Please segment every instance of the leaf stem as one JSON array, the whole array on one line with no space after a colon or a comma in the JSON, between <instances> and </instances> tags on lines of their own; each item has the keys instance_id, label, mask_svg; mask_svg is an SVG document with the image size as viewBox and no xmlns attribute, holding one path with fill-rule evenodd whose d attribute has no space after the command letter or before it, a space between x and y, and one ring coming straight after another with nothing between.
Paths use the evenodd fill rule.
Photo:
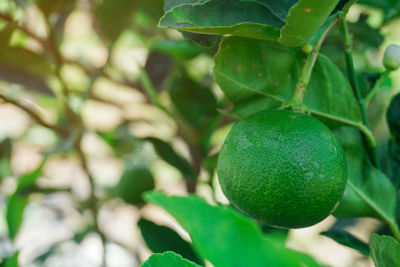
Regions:
<instances>
[{"instance_id":1,"label":"leaf stem","mask_svg":"<svg viewBox=\"0 0 400 267\"><path fill-rule=\"evenodd\" d=\"M317 34L315 39L311 41L312 51L308 55L304 66L301 74L298 80L296 85L296 89L292 98L292 102L293 101L300 106L302 105L303 99L306 92L306 89L311 77L313 68L317 59L321 46L323 42L326 38L331 29L335 26L339 18L336 16L330 18L324 26L320 30L319 34Z\"/></svg>"},{"instance_id":2,"label":"leaf stem","mask_svg":"<svg viewBox=\"0 0 400 267\"><path fill-rule=\"evenodd\" d=\"M369 92L366 97L365 97L363 101L364 101L364 105L367 106L369 102L381 86L382 82L389 76L390 72L389 70L385 70L380 76L378 79L375 83L373 87Z\"/></svg>"},{"instance_id":3,"label":"leaf stem","mask_svg":"<svg viewBox=\"0 0 400 267\"><path fill-rule=\"evenodd\" d=\"M348 29L347 22L343 16L340 20L340 27L343 39L344 40L345 56L346 65L349 78L353 92L358 102L361 113L362 121L365 126L370 130L370 127L364 102L362 98L355 70L353 58L353 41ZM380 170L380 166L376 149L376 143L373 136L366 136L363 131L363 144L367 151L369 158L375 167L379 168Z\"/></svg>"}]
</instances>

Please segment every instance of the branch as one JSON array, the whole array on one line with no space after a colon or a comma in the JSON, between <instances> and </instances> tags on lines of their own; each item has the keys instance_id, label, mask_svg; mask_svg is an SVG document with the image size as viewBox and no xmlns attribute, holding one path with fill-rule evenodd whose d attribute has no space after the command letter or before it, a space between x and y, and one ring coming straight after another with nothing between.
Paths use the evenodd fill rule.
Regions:
<instances>
[{"instance_id":1,"label":"branch","mask_svg":"<svg viewBox=\"0 0 400 267\"><path fill-rule=\"evenodd\" d=\"M30 117L36 121L37 123L62 135L66 135L67 131L54 125L50 124L43 120L41 116L38 114L40 113L39 109L31 107L29 107L20 102L16 100L10 99L3 95L0 95L0 99L4 101L5 103L9 103L21 109L30 115Z\"/></svg>"}]
</instances>

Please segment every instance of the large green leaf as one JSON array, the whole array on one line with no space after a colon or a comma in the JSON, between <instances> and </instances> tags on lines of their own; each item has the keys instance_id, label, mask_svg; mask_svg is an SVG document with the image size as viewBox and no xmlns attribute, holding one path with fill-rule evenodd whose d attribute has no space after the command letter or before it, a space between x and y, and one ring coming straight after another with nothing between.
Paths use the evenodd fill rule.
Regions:
<instances>
[{"instance_id":1,"label":"large green leaf","mask_svg":"<svg viewBox=\"0 0 400 267\"><path fill-rule=\"evenodd\" d=\"M284 102L291 99L296 86L296 82L303 66L305 57L299 49L285 47L276 43L236 37L228 37L223 40L218 54L215 58L215 78L228 99L235 105L231 113L241 118L261 110L271 108L277 108ZM357 102L345 77L327 57L319 54L303 103L308 106L313 114L337 124L349 124L365 130L361 122L361 117Z\"/></svg>"},{"instance_id":2,"label":"large green leaf","mask_svg":"<svg viewBox=\"0 0 400 267\"><path fill-rule=\"evenodd\" d=\"M169 251L161 254L154 254L145 262L140 266L143 267L164 267L168 266L181 267L200 267L200 266L194 263L183 258L179 255L173 252Z\"/></svg>"},{"instance_id":3,"label":"large green leaf","mask_svg":"<svg viewBox=\"0 0 400 267\"><path fill-rule=\"evenodd\" d=\"M286 24L281 30L281 34L278 41L283 44L289 46L300 46L305 44L309 41L322 25L338 3L340 0L328 0L324 1L316 0L300 0L293 6L292 6L286 19Z\"/></svg>"},{"instance_id":4,"label":"large green leaf","mask_svg":"<svg viewBox=\"0 0 400 267\"><path fill-rule=\"evenodd\" d=\"M279 36L279 28L283 26L283 21L276 15L265 5L258 1L244 0L231 1L227 0L210 0L201 3L193 4L193 3L178 5L166 12L160 21L160 27L166 27L198 33L215 34L230 34L266 40L276 40Z\"/></svg>"},{"instance_id":5,"label":"large green leaf","mask_svg":"<svg viewBox=\"0 0 400 267\"><path fill-rule=\"evenodd\" d=\"M348 177L347 186L343 198L334 213L335 216L344 218L355 217L361 217L368 216L383 219L389 222L395 222L396 196L395 189L387 177L370 163L363 147L360 133L354 128L347 127L336 130L335 133L344 148L348 169Z\"/></svg>"},{"instance_id":6,"label":"large green leaf","mask_svg":"<svg viewBox=\"0 0 400 267\"><path fill-rule=\"evenodd\" d=\"M153 192L145 195L145 199L164 208L173 216L190 235L194 246L197 252L215 266L223 267L228 266L278 266L282 267L289 266L320 266L307 256L298 252L285 248L282 242L262 234L258 226L252 220L230 207L222 206L211 206L202 199L195 196L183 197L167 196L159 192Z\"/></svg>"},{"instance_id":7,"label":"large green leaf","mask_svg":"<svg viewBox=\"0 0 400 267\"><path fill-rule=\"evenodd\" d=\"M206 1L208 0L165 0L164 3L164 10L167 11L177 6L185 4L194 4L201 3Z\"/></svg>"},{"instance_id":8,"label":"large green leaf","mask_svg":"<svg viewBox=\"0 0 400 267\"><path fill-rule=\"evenodd\" d=\"M108 41L112 42L117 39L119 35L132 21L133 17L133 13L135 9L139 3L139 1L129 0L103 0L101 4L96 8L95 12L100 28L101 32Z\"/></svg>"},{"instance_id":9,"label":"large green leaf","mask_svg":"<svg viewBox=\"0 0 400 267\"><path fill-rule=\"evenodd\" d=\"M154 222L142 218L138 221L138 225L141 231L143 237L148 247L155 253L160 253L168 251L172 251L182 256L187 259L199 264L202 264L202 262L193 250L190 244L179 236L175 231L168 227L155 224Z\"/></svg>"},{"instance_id":10,"label":"large green leaf","mask_svg":"<svg viewBox=\"0 0 400 267\"><path fill-rule=\"evenodd\" d=\"M391 267L400 266L400 243L396 241L393 237L387 236L380 236L374 233L371 238L370 243L371 255L376 267Z\"/></svg>"}]
</instances>

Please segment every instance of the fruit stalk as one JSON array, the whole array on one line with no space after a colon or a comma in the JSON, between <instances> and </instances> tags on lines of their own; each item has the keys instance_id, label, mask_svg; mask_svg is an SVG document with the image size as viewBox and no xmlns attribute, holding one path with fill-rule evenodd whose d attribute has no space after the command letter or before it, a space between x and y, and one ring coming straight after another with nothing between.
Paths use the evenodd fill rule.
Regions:
<instances>
[{"instance_id":1,"label":"fruit stalk","mask_svg":"<svg viewBox=\"0 0 400 267\"><path fill-rule=\"evenodd\" d=\"M363 124L369 129L370 128L366 110L364 101L363 101L360 90L354 66L353 56L352 54L353 50L352 46L353 46L352 38L349 32L346 20L343 16L340 20L340 28L344 42L345 54L345 58L347 70L352 89L355 96L359 105L360 110ZM377 154L375 142L374 140L370 140L370 135L369 137L363 134L363 144L367 151L369 158L375 167L380 168L380 166Z\"/></svg>"},{"instance_id":2,"label":"fruit stalk","mask_svg":"<svg viewBox=\"0 0 400 267\"><path fill-rule=\"evenodd\" d=\"M292 99L297 105L301 106L304 96L306 92L306 89L311 77L312 71L318 56L320 48L323 42L326 38L331 29L335 26L338 21L338 17L332 17L331 21L326 26L321 29L320 34L315 35L318 38L311 41L312 49L308 55L304 66L301 74L298 80L296 85L296 89L292 98Z\"/></svg>"},{"instance_id":3,"label":"fruit stalk","mask_svg":"<svg viewBox=\"0 0 400 267\"><path fill-rule=\"evenodd\" d=\"M390 72L391 71L385 70L385 72L383 72L379 78L375 83L373 87L364 99L364 105L366 106L375 94L380 87L383 81L389 76Z\"/></svg>"}]
</instances>

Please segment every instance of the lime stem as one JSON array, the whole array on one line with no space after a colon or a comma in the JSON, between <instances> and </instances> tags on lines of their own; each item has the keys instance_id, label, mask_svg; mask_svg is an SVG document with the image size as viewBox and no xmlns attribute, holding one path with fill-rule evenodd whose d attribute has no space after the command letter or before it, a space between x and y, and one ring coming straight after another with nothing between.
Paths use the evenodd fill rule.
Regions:
<instances>
[{"instance_id":1,"label":"lime stem","mask_svg":"<svg viewBox=\"0 0 400 267\"><path fill-rule=\"evenodd\" d=\"M346 20L343 16L340 21L340 27L342 35L344 41L345 55L346 65L348 74L352 89L358 103L361 114L363 124L370 130L370 127L364 102L362 98L354 65L353 56L353 45L352 38L349 32ZM375 167L380 168L380 166L376 149L376 143L372 135L368 135L363 134L363 144L367 151L369 158Z\"/></svg>"},{"instance_id":2,"label":"lime stem","mask_svg":"<svg viewBox=\"0 0 400 267\"><path fill-rule=\"evenodd\" d=\"M323 42L326 38L331 29L335 26L338 21L338 16L334 16L329 19L326 24L322 27L320 31L316 36L310 43L312 46L312 51L308 55L304 66L301 74L296 84L296 89L292 98L295 103L301 106L303 101L304 96L306 92L307 87L311 77L313 68L317 59L321 46Z\"/></svg>"}]
</instances>

